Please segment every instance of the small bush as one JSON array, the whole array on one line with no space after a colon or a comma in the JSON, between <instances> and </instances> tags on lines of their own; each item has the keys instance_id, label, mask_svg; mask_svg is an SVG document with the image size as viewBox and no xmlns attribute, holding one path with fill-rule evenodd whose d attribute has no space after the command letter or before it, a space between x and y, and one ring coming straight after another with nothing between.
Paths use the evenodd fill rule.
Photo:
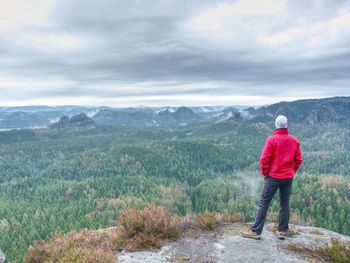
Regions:
<instances>
[{"instance_id":1,"label":"small bush","mask_svg":"<svg viewBox=\"0 0 350 263\"><path fill-rule=\"evenodd\" d=\"M294 251L303 253L322 261L337 263L346 263L350 262L350 242L343 242L339 239L333 238L332 237L331 242L322 247L307 247L304 245L299 243L293 244L288 244L287 248Z\"/></svg>"},{"instance_id":2,"label":"small bush","mask_svg":"<svg viewBox=\"0 0 350 263\"><path fill-rule=\"evenodd\" d=\"M204 230L212 230L215 228L216 222L216 214L212 212L205 212L197 215L195 219L195 222L197 226Z\"/></svg>"},{"instance_id":3,"label":"small bush","mask_svg":"<svg viewBox=\"0 0 350 263\"><path fill-rule=\"evenodd\" d=\"M180 231L180 232L184 232L190 229L193 229L195 226L196 225L193 216L187 215L183 217L176 217L175 220L177 226Z\"/></svg>"},{"instance_id":4,"label":"small bush","mask_svg":"<svg viewBox=\"0 0 350 263\"><path fill-rule=\"evenodd\" d=\"M135 236L137 234L143 231L145 227L145 223L142 217L142 215L140 211L134 208L129 208L124 210L123 210L120 215L118 222L118 226L119 225L123 226L127 235L127 237L131 238Z\"/></svg>"},{"instance_id":5,"label":"small bush","mask_svg":"<svg viewBox=\"0 0 350 263\"><path fill-rule=\"evenodd\" d=\"M151 204L146 207L142 212L143 217L145 224L145 232L159 236L163 238L171 238L175 237L173 236L176 232L176 227L172 225L172 218L170 212L166 209L162 207L155 207L157 206Z\"/></svg>"},{"instance_id":6,"label":"small bush","mask_svg":"<svg viewBox=\"0 0 350 263\"><path fill-rule=\"evenodd\" d=\"M242 222L241 214L237 213L232 214L219 212L220 213L216 213L216 225L221 225L227 223L231 223L229 224L236 223Z\"/></svg>"},{"instance_id":7,"label":"small bush","mask_svg":"<svg viewBox=\"0 0 350 263\"><path fill-rule=\"evenodd\" d=\"M240 214L236 213L234 214L224 214L223 218L224 222L233 223L237 223L242 222L242 218Z\"/></svg>"},{"instance_id":8,"label":"small bush","mask_svg":"<svg viewBox=\"0 0 350 263\"><path fill-rule=\"evenodd\" d=\"M105 263L114 262L115 252L117 247L116 242L118 235L116 231L111 231L108 233L103 233L96 231L85 230L79 233L74 231L66 235L56 235L51 242L37 241L34 247L29 249L28 254L24 260L26 263L51 262L63 263L70 262L82 262L86 263L101 262Z\"/></svg>"},{"instance_id":9,"label":"small bush","mask_svg":"<svg viewBox=\"0 0 350 263\"><path fill-rule=\"evenodd\" d=\"M135 236L130 240L126 246L126 249L134 249L136 248L141 249L145 249L160 248L161 244L161 239L160 237L153 234L139 233L139 234Z\"/></svg>"},{"instance_id":10,"label":"small bush","mask_svg":"<svg viewBox=\"0 0 350 263\"><path fill-rule=\"evenodd\" d=\"M188 229L194 229L198 228L206 230L212 230L218 225L222 223L234 223L242 221L240 214L231 214L206 212L193 216L188 216L182 217L176 216L172 216L168 210L162 207L158 207L153 204L149 204L144 209L140 210L133 208L128 208L121 211L116 228L99 231L89 230L84 230L80 232L73 231L65 235L57 235L50 241L37 241L34 247L29 249L25 262L30 263L45 262L49 263L54 262L60 263L73 262L82 262L86 263L99 262L107 263L115 261L115 256L118 250L127 249L131 250L136 249L144 249L159 248L163 240L179 238L180 234Z\"/></svg>"},{"instance_id":11,"label":"small bush","mask_svg":"<svg viewBox=\"0 0 350 263\"><path fill-rule=\"evenodd\" d=\"M325 256L325 257L329 257L332 262L339 263L346 263L350 262L350 242L342 242L341 240L334 238L332 238L331 243L326 245L325 247L320 248L316 249L317 252Z\"/></svg>"},{"instance_id":12,"label":"small bush","mask_svg":"<svg viewBox=\"0 0 350 263\"><path fill-rule=\"evenodd\" d=\"M142 210L137 210L133 208L129 208L122 211L117 224L123 227L126 237L128 238L126 247L130 249L159 247L161 243L161 240L178 238L180 233L175 223L173 223L171 214L168 210L162 207L157 207L153 204L150 204Z\"/></svg>"}]
</instances>

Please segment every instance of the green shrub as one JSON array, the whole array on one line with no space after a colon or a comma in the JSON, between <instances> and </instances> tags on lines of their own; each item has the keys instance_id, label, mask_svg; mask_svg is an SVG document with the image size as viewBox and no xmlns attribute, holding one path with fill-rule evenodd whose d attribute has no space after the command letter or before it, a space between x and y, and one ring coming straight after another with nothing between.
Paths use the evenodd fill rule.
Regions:
<instances>
[{"instance_id":1,"label":"green shrub","mask_svg":"<svg viewBox=\"0 0 350 263\"><path fill-rule=\"evenodd\" d=\"M346 263L350 262L350 242L343 242L339 239L335 238L331 238L331 243L323 247L317 249L317 252L324 255L325 257L329 257L330 261L336 263Z\"/></svg>"},{"instance_id":2,"label":"green shrub","mask_svg":"<svg viewBox=\"0 0 350 263\"><path fill-rule=\"evenodd\" d=\"M350 242L346 242L336 238L332 238L330 243L326 244L325 246L319 247L307 247L303 244L299 243L289 244L287 248L294 251L306 254L323 262L346 263L350 262Z\"/></svg>"}]
</instances>

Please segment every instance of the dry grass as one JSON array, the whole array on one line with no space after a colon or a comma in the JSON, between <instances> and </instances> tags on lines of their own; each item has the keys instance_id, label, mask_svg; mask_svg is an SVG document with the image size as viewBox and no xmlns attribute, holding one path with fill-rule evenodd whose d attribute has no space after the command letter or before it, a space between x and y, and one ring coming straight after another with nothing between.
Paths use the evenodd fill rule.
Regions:
<instances>
[{"instance_id":1,"label":"dry grass","mask_svg":"<svg viewBox=\"0 0 350 263\"><path fill-rule=\"evenodd\" d=\"M242 218L240 214L236 213L232 214L223 214L223 222L226 223L237 223L242 222Z\"/></svg>"},{"instance_id":2,"label":"dry grass","mask_svg":"<svg viewBox=\"0 0 350 263\"><path fill-rule=\"evenodd\" d=\"M330 242L325 245L321 247L307 247L304 245L299 243L287 245L287 248L298 253L302 253L306 256L312 257L318 261L326 262L341 263L346 263L350 262L350 242L345 242L340 240L336 238L332 238Z\"/></svg>"},{"instance_id":3,"label":"dry grass","mask_svg":"<svg viewBox=\"0 0 350 263\"><path fill-rule=\"evenodd\" d=\"M316 229L312 229L309 233L309 234L316 235L324 235L324 233Z\"/></svg>"},{"instance_id":4,"label":"dry grass","mask_svg":"<svg viewBox=\"0 0 350 263\"><path fill-rule=\"evenodd\" d=\"M219 226L225 223L235 223L242 222L241 214L235 213L236 214L218 213L210 212L206 211L195 216L194 224L201 229L206 230L211 230L215 229L215 227Z\"/></svg>"},{"instance_id":5,"label":"dry grass","mask_svg":"<svg viewBox=\"0 0 350 263\"><path fill-rule=\"evenodd\" d=\"M317 252L325 257L329 257L331 261L331 262L340 263L349 263L350 261L350 242L343 242L339 239L333 238L331 241L331 243L326 245L326 246L316 249Z\"/></svg>"},{"instance_id":6,"label":"dry grass","mask_svg":"<svg viewBox=\"0 0 350 263\"><path fill-rule=\"evenodd\" d=\"M212 212L205 212L197 215L195 219L195 222L198 227L204 230L213 230L215 227L217 222L216 221L216 214Z\"/></svg>"},{"instance_id":7,"label":"dry grass","mask_svg":"<svg viewBox=\"0 0 350 263\"><path fill-rule=\"evenodd\" d=\"M293 229L289 229L287 232L287 237L293 237L300 234L299 233L297 230Z\"/></svg>"},{"instance_id":8,"label":"dry grass","mask_svg":"<svg viewBox=\"0 0 350 263\"><path fill-rule=\"evenodd\" d=\"M167 239L175 239L179 237L180 232L177 226L173 221L170 213L167 209L150 204L140 211L134 208L130 208L123 210L118 221L118 225L122 226L124 232L123 234L126 239L125 243L127 249L152 248L161 246L161 241Z\"/></svg>"},{"instance_id":9,"label":"dry grass","mask_svg":"<svg viewBox=\"0 0 350 263\"><path fill-rule=\"evenodd\" d=\"M48 263L55 262L59 263L78 262L86 263L99 262L108 263L115 262L115 257L118 250L126 249L129 250L159 248L165 240L175 240L184 232L188 229L198 229L212 230L216 227L226 223L232 223L241 222L241 215L234 214L206 212L193 216L180 217L172 214L165 207L158 207L153 204L149 204L144 209L129 208L122 210L117 221L117 227L113 229L108 229L103 231L85 230L78 232L73 231L65 235L57 235L50 241L37 241L34 247L29 249L25 262L29 263L44 262Z\"/></svg>"},{"instance_id":10,"label":"dry grass","mask_svg":"<svg viewBox=\"0 0 350 263\"><path fill-rule=\"evenodd\" d=\"M164 239L174 239L178 237L180 233L176 225L173 221L171 214L167 209L150 204L141 210L130 208L123 210L120 215L117 228L104 231L85 230L80 232L73 231L66 235L56 235L50 242L42 241L37 241L34 247L29 249L25 262L30 263L45 262L49 263L53 262L62 263L75 262L90 263L97 262L110 263L115 262L115 256L118 250L125 249L131 249L158 248Z\"/></svg>"},{"instance_id":11,"label":"dry grass","mask_svg":"<svg viewBox=\"0 0 350 263\"><path fill-rule=\"evenodd\" d=\"M286 245L285 248L303 255L303 256L313 259L311 260L317 259L317 261L321 261L323 260L314 250L303 245L299 243L293 243Z\"/></svg>"},{"instance_id":12,"label":"dry grass","mask_svg":"<svg viewBox=\"0 0 350 263\"><path fill-rule=\"evenodd\" d=\"M27 263L50 262L64 263L73 262L82 262L86 263L101 262L107 263L114 262L115 253L118 247L117 245L118 235L116 230L103 233L97 231L85 230L84 231L78 232L73 231L66 235L57 235L49 242L41 241L37 241L35 247L30 249L24 261Z\"/></svg>"}]
</instances>

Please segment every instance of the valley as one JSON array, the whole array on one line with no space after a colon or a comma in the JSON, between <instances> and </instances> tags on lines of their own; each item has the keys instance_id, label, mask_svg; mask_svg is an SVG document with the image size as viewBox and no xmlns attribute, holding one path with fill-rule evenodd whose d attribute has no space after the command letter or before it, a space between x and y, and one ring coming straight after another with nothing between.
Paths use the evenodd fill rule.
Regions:
<instances>
[{"instance_id":1,"label":"valley","mask_svg":"<svg viewBox=\"0 0 350 263\"><path fill-rule=\"evenodd\" d=\"M300 224L326 228L350 236L350 130L350 97L338 97L319 100L307 100L276 104L259 108L236 109L235 107L143 109L79 108L75 107L56 112L46 108L20 114L13 109L1 109L0 114L8 119L1 117L0 129L17 128L0 132L0 247L10 262L21 262L34 240L48 240L56 233L67 233L73 230L106 228L114 226L121 210L130 207L142 208L150 202L165 207L175 214L183 216L206 211L236 213L240 214L244 222L251 222L254 218L257 203L263 180L259 172L259 157L266 138L271 134L274 128L274 116L283 113L289 118L291 133L299 138L303 153L303 164L293 183L291 206L294 220ZM275 222L279 206L277 194L270 208L269 221ZM45 128L27 129L42 124Z\"/></svg>"}]
</instances>

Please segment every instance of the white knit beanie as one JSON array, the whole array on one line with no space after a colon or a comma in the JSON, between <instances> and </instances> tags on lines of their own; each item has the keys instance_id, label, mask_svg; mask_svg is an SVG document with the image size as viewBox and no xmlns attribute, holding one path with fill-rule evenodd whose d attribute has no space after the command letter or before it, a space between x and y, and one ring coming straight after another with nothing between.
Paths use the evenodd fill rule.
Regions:
<instances>
[{"instance_id":1,"label":"white knit beanie","mask_svg":"<svg viewBox=\"0 0 350 263\"><path fill-rule=\"evenodd\" d=\"M275 123L276 129L287 128L288 128L288 121L287 117L283 115L280 115L276 118Z\"/></svg>"}]
</instances>

